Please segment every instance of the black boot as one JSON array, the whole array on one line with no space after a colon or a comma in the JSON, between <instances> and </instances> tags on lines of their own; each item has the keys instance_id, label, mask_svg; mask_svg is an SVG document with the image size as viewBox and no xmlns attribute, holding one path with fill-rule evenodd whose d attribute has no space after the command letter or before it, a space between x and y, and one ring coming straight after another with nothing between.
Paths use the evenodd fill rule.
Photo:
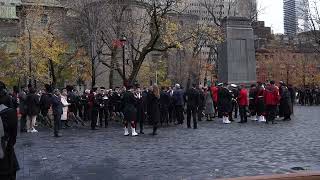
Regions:
<instances>
[{"instance_id":1,"label":"black boot","mask_svg":"<svg viewBox=\"0 0 320 180\"><path fill-rule=\"evenodd\" d=\"M64 124L66 125L64 126L69 128L72 127L68 124L68 120L66 120Z\"/></svg>"},{"instance_id":2,"label":"black boot","mask_svg":"<svg viewBox=\"0 0 320 180\"><path fill-rule=\"evenodd\" d=\"M153 127L153 131L152 134L153 136L157 135L157 127Z\"/></svg>"}]
</instances>

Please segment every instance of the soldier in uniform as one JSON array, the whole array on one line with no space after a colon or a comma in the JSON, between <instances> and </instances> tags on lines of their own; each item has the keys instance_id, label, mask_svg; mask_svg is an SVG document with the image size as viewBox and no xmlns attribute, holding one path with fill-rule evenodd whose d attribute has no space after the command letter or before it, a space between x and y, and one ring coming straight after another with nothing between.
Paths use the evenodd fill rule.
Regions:
<instances>
[{"instance_id":1,"label":"soldier in uniform","mask_svg":"<svg viewBox=\"0 0 320 180\"><path fill-rule=\"evenodd\" d=\"M269 85L268 83L264 92L264 99L266 106L266 123L272 122L272 124L276 124L275 123L274 121L276 116L277 106L279 102L279 92L278 87L275 86L275 82L274 81L270 81Z\"/></svg>"},{"instance_id":2,"label":"soldier in uniform","mask_svg":"<svg viewBox=\"0 0 320 180\"><path fill-rule=\"evenodd\" d=\"M249 92L249 107L250 115L253 116L253 120L257 121L258 119L256 117L256 97L257 91L256 84L252 84L250 89Z\"/></svg>"},{"instance_id":3,"label":"soldier in uniform","mask_svg":"<svg viewBox=\"0 0 320 180\"><path fill-rule=\"evenodd\" d=\"M246 110L249 104L248 97L248 93L245 87L243 86L245 85L241 85L240 87L240 91L237 99L238 99L239 106L240 116L241 119L239 123L247 123L247 115Z\"/></svg>"},{"instance_id":4,"label":"soldier in uniform","mask_svg":"<svg viewBox=\"0 0 320 180\"><path fill-rule=\"evenodd\" d=\"M122 101L123 105L124 123L124 134L125 136L129 136L128 125L130 121L131 126L132 136L138 136L138 133L136 133L136 126L137 114L136 103L136 99L133 92L134 91L132 86L128 86L127 90L123 93L123 97Z\"/></svg>"},{"instance_id":5,"label":"soldier in uniform","mask_svg":"<svg viewBox=\"0 0 320 180\"><path fill-rule=\"evenodd\" d=\"M232 92L227 88L228 84L226 83L222 85L224 86L220 88L219 87L218 96L218 109L221 114L223 119L223 123L225 124L229 124L232 122L229 119L229 115L232 110Z\"/></svg>"},{"instance_id":6,"label":"soldier in uniform","mask_svg":"<svg viewBox=\"0 0 320 180\"><path fill-rule=\"evenodd\" d=\"M258 121L261 122L266 122L266 120L264 116L265 110L264 93L264 85L260 82L258 82L256 98L255 102L256 104L256 110L258 118Z\"/></svg>"}]
</instances>

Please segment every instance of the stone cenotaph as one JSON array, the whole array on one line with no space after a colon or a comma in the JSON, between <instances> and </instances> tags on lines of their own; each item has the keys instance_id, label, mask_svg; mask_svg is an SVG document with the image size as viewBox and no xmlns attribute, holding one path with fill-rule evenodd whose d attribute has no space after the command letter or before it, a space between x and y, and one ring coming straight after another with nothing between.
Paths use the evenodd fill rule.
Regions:
<instances>
[{"instance_id":1,"label":"stone cenotaph","mask_svg":"<svg viewBox=\"0 0 320 180\"><path fill-rule=\"evenodd\" d=\"M222 22L225 37L224 38L224 42L219 46L218 51L218 81L220 82L240 84L250 84L256 82L256 64L254 42L254 38L253 29L251 25L251 21L249 19L242 17L225 17Z\"/></svg>"}]
</instances>

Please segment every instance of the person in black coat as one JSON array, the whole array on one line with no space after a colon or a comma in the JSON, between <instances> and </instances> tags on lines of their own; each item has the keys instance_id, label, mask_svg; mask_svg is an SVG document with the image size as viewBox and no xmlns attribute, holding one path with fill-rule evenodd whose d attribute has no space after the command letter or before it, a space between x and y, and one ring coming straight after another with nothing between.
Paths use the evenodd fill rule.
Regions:
<instances>
[{"instance_id":1,"label":"person in black coat","mask_svg":"<svg viewBox=\"0 0 320 180\"><path fill-rule=\"evenodd\" d=\"M184 114L183 116L184 106L184 93L182 89L179 84L176 84L173 93L172 97L173 96L175 111L176 118L177 120L177 124L178 124L182 125L184 120Z\"/></svg>"},{"instance_id":2,"label":"person in black coat","mask_svg":"<svg viewBox=\"0 0 320 180\"><path fill-rule=\"evenodd\" d=\"M61 101L61 98L60 93L58 89L54 90L54 95L51 97L52 111L54 119L54 136L56 137L60 137L59 130L61 126L61 116L63 113L63 105Z\"/></svg>"},{"instance_id":3,"label":"person in black coat","mask_svg":"<svg viewBox=\"0 0 320 180\"><path fill-rule=\"evenodd\" d=\"M136 126L135 128L136 122L136 116L137 112L136 105L136 99L134 96L133 91L133 87L131 86L129 86L127 91L125 92L124 92L122 101L123 105L124 121L124 129L125 133L124 134L125 136L129 136L128 125L130 121L131 124L132 136L138 136L138 133L136 133Z\"/></svg>"},{"instance_id":4,"label":"person in black coat","mask_svg":"<svg viewBox=\"0 0 320 180\"><path fill-rule=\"evenodd\" d=\"M140 130L140 134L144 134L143 129L144 121L146 117L147 112L147 108L146 104L147 100L147 95L145 91L141 92L141 90L139 86L138 86L135 92L136 103L137 113L137 122L139 122Z\"/></svg>"},{"instance_id":5,"label":"person in black coat","mask_svg":"<svg viewBox=\"0 0 320 180\"><path fill-rule=\"evenodd\" d=\"M280 82L279 92L280 94L280 108L282 113L284 117L283 121L290 120L291 120L291 116L290 118L291 112L291 108L292 104L290 92L289 92L288 88L284 82Z\"/></svg>"},{"instance_id":6,"label":"person in black coat","mask_svg":"<svg viewBox=\"0 0 320 180\"><path fill-rule=\"evenodd\" d=\"M157 85L153 85L152 90L150 93L149 102L148 104L151 105L147 108L150 108L150 118L152 123L153 129L153 131L151 135L157 135L158 124L160 120L160 106L159 102L160 98L160 91L158 86Z\"/></svg>"},{"instance_id":7,"label":"person in black coat","mask_svg":"<svg viewBox=\"0 0 320 180\"><path fill-rule=\"evenodd\" d=\"M169 116L169 121L170 123L174 122L175 116L175 110L174 101L173 94L173 90L170 86L167 92L169 96L168 112Z\"/></svg>"},{"instance_id":8,"label":"person in black coat","mask_svg":"<svg viewBox=\"0 0 320 180\"><path fill-rule=\"evenodd\" d=\"M97 122L98 115L99 111L98 110L100 105L99 104L96 99L96 93L95 95L97 88L93 88L90 92L90 94L88 96L88 103L89 111L89 115L91 122L91 130L97 130L96 126Z\"/></svg>"},{"instance_id":9,"label":"person in black coat","mask_svg":"<svg viewBox=\"0 0 320 180\"><path fill-rule=\"evenodd\" d=\"M200 98L198 90L196 88L196 84L193 84L191 89L188 89L185 96L187 105L187 127L190 128L191 128L191 116L192 114L193 124L193 128L196 129L197 129L197 119L196 119L198 107L199 107L199 100Z\"/></svg>"},{"instance_id":10,"label":"person in black coat","mask_svg":"<svg viewBox=\"0 0 320 180\"><path fill-rule=\"evenodd\" d=\"M0 114L2 122L0 120L0 122L3 126L3 128L0 133L1 144L6 144L6 146L0 146L0 151L2 151L0 158L0 179L3 180L15 180L16 178L16 173L19 169L19 164L17 160L14 148L14 146L16 142L18 123L18 119L16 111L14 108L13 103L11 98L7 93L5 84L2 82L0 82L0 107L1 105Z\"/></svg>"},{"instance_id":11,"label":"person in black coat","mask_svg":"<svg viewBox=\"0 0 320 180\"><path fill-rule=\"evenodd\" d=\"M51 99L52 95L51 93L52 91L50 85L46 84L45 87L45 91L41 96L39 104L40 102L40 111L42 116L45 120L49 122L49 119L48 112L51 106Z\"/></svg>"},{"instance_id":12,"label":"person in black coat","mask_svg":"<svg viewBox=\"0 0 320 180\"><path fill-rule=\"evenodd\" d=\"M39 103L40 103L39 96L35 94L36 92L36 91L33 87L29 88L29 94L28 94L26 99L27 113L27 132L29 132L33 133L38 132L35 128L36 120L38 113L39 115L40 110Z\"/></svg>"},{"instance_id":13,"label":"person in black coat","mask_svg":"<svg viewBox=\"0 0 320 180\"><path fill-rule=\"evenodd\" d=\"M256 116L256 102L255 102L257 91L256 84L252 84L250 89L249 92L249 107L250 115L253 116L254 116L254 120L257 120L255 116Z\"/></svg>"},{"instance_id":14,"label":"person in black coat","mask_svg":"<svg viewBox=\"0 0 320 180\"><path fill-rule=\"evenodd\" d=\"M221 113L223 117L223 123L226 124L230 124L231 122L229 120L229 114L232 110L232 92L227 88L227 84L224 84L224 86L220 88L219 87L218 96L218 109Z\"/></svg>"},{"instance_id":15,"label":"person in black coat","mask_svg":"<svg viewBox=\"0 0 320 180\"><path fill-rule=\"evenodd\" d=\"M164 122L168 125L169 125L169 110L168 112L170 101L170 96L168 92L166 91L169 90L165 87L163 87L161 88L160 99L160 122L161 126L162 126Z\"/></svg>"}]
</instances>

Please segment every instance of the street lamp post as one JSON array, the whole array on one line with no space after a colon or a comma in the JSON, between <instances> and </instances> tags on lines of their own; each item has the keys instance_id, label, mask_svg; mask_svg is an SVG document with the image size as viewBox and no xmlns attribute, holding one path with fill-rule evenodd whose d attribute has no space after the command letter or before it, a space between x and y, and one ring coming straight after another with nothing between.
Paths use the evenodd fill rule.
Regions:
<instances>
[{"instance_id":1,"label":"street lamp post","mask_svg":"<svg viewBox=\"0 0 320 180\"><path fill-rule=\"evenodd\" d=\"M122 67L123 65L122 69L123 67L123 86L126 86L126 77L125 62L125 44L127 40L127 38L123 35L120 40L122 44L123 62Z\"/></svg>"}]
</instances>

